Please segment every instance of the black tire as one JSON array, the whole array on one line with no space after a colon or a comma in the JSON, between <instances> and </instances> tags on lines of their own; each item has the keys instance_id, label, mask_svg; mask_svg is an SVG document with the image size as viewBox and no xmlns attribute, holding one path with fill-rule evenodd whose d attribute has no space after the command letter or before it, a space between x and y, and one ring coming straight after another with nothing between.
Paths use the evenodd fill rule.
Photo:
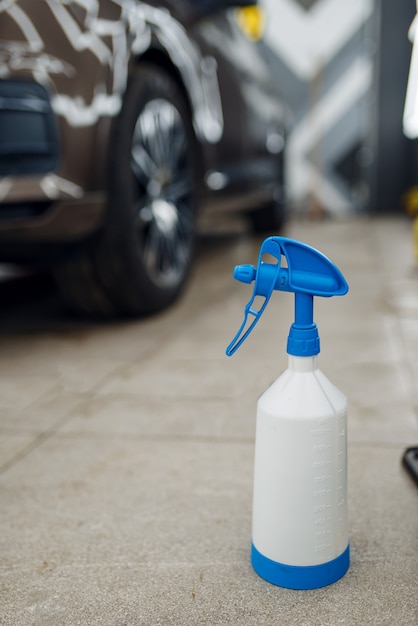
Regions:
<instances>
[{"instance_id":1,"label":"black tire","mask_svg":"<svg viewBox=\"0 0 418 626\"><path fill-rule=\"evenodd\" d=\"M80 312L106 316L131 316L158 311L168 306L180 295L187 281L194 253L196 214L196 146L188 103L173 78L166 72L152 65L142 65L135 70L129 80L121 112L114 124L109 151L108 195L109 199L106 219L103 230L80 258L67 261L56 273L60 288L70 305Z\"/></svg>"},{"instance_id":2,"label":"black tire","mask_svg":"<svg viewBox=\"0 0 418 626\"><path fill-rule=\"evenodd\" d=\"M278 157L277 162L277 182L276 187L272 194L271 200L263 205L249 213L250 226L254 234L272 234L283 229L287 218L286 194L285 189L285 156L283 151Z\"/></svg>"},{"instance_id":3,"label":"black tire","mask_svg":"<svg viewBox=\"0 0 418 626\"><path fill-rule=\"evenodd\" d=\"M282 230L286 220L286 209L284 204L273 199L270 203L256 210L252 211L249 215L252 232L256 234L261 234L272 233Z\"/></svg>"}]
</instances>

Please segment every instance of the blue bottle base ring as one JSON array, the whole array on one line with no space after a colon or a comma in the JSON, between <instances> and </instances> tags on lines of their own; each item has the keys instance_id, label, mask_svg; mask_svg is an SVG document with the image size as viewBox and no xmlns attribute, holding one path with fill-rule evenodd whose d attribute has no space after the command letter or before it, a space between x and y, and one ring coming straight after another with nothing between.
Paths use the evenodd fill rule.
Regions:
<instances>
[{"instance_id":1,"label":"blue bottle base ring","mask_svg":"<svg viewBox=\"0 0 418 626\"><path fill-rule=\"evenodd\" d=\"M252 543L251 556L251 560L253 567L257 574L269 582L275 585L291 589L313 589L329 585L335 582L339 579L347 572L350 562L350 549L348 545L344 552L336 558L332 560L322 564L310 566L292 566L273 561L260 553Z\"/></svg>"}]
</instances>

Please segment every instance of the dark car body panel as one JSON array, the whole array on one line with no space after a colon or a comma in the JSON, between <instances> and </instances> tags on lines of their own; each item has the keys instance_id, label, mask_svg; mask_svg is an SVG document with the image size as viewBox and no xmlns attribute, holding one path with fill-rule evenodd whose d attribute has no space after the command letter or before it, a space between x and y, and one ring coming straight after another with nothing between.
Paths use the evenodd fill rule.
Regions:
<instances>
[{"instance_id":1,"label":"dark car body panel","mask_svg":"<svg viewBox=\"0 0 418 626\"><path fill-rule=\"evenodd\" d=\"M250 208L273 197L282 186L279 164L281 148L272 151L267 148L269 134L279 138L284 132L284 114L264 60L261 47L244 36L234 17L234 9L221 7L246 2L137 2L133 0L102 0L63 2L56 0L16 0L0 5L0 125L8 126L8 121L27 115L26 126L36 117L40 129L30 148L19 136L19 132L0 135L0 260L12 261L36 258L48 250L48 245L80 241L100 228L106 209L108 150L113 120L119 113L130 74L140 61L152 62L166 68L176 79L188 100L199 152L201 204L208 208L215 202L226 208ZM38 88L48 97L33 93ZM29 100L38 111L30 110Z\"/></svg>"}]
</instances>

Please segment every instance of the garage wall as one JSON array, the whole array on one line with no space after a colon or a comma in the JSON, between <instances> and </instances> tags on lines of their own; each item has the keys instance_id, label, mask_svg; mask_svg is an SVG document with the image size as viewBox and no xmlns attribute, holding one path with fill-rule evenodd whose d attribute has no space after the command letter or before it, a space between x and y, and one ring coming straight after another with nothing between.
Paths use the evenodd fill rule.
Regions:
<instances>
[{"instance_id":1,"label":"garage wall","mask_svg":"<svg viewBox=\"0 0 418 626\"><path fill-rule=\"evenodd\" d=\"M288 146L287 179L290 202L294 209L339 215L366 210L376 206L380 176L379 152L386 151L384 126L379 121L387 107L382 107L378 97L384 98L388 83L382 91L381 72L382 50L391 57L396 67L398 51L403 50L403 56L400 60L401 75L397 85L397 107L391 104L393 122L400 130L405 81L409 62L405 62L405 54L410 55L410 45L406 38L407 28L414 14L415 0L407 0L403 8L391 0L269 0L261 0L268 15L265 34L270 60L284 99L292 112L291 127ZM393 5L401 32L395 34L399 39L399 50L393 49L393 40L387 44L381 39L382 27L390 29L390 16L384 8Z\"/></svg>"},{"instance_id":2,"label":"garage wall","mask_svg":"<svg viewBox=\"0 0 418 626\"><path fill-rule=\"evenodd\" d=\"M374 167L371 191L372 207L381 212L387 212L395 210L406 211L401 197L409 187L418 184L418 140L411 141L404 136L402 130L402 118L412 46L407 37L408 29L415 14L416 4L415 0L404 0L400 3L389 0L380 0L380 30L379 67L376 97L378 112L374 120L377 152L377 159Z\"/></svg>"}]
</instances>

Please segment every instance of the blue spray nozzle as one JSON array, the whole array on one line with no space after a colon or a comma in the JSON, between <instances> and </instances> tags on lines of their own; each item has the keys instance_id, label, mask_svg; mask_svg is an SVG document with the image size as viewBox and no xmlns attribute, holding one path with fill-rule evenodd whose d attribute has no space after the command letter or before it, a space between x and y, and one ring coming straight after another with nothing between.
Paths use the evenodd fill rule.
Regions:
<instances>
[{"instance_id":1,"label":"blue spray nozzle","mask_svg":"<svg viewBox=\"0 0 418 626\"><path fill-rule=\"evenodd\" d=\"M251 284L255 278L256 270L253 265L246 264L244 265L239 265L234 268L233 275L234 279L244 283Z\"/></svg>"},{"instance_id":2,"label":"blue spray nozzle","mask_svg":"<svg viewBox=\"0 0 418 626\"><path fill-rule=\"evenodd\" d=\"M250 265L236 266L233 274L235 279L248 284L255 281L252 297L245 308L243 322L237 334L227 348L226 353L230 357L246 339L262 315L274 290L295 293L295 320L290 329L287 350L289 354L300 356L308 356L319 353L319 338L316 325L313 320L313 296L328 297L347 294L348 285L340 271L325 255L308 245L295 240L282 237L270 237L263 242L260 250L257 267ZM249 322L249 315L254 318ZM271 258L266 260L268 254Z\"/></svg>"}]
</instances>

